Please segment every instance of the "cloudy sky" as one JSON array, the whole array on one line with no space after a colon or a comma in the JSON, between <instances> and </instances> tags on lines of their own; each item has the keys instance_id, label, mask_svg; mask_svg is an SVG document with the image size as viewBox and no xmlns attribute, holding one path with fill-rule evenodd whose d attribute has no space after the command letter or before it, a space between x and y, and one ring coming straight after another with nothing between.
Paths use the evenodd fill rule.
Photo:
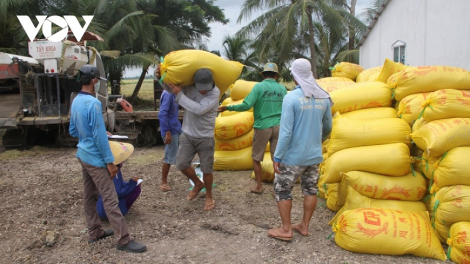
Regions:
<instances>
[{"instance_id":1,"label":"cloudy sky","mask_svg":"<svg viewBox=\"0 0 470 264\"><path fill-rule=\"evenodd\" d=\"M242 0L214 0L214 4L224 10L225 17L231 21L225 25L221 23L212 23L210 24L212 36L208 40L206 44L209 51L215 50L219 50L223 58L225 54L222 43L225 36L234 36L236 32L244 26L248 24L253 20L263 13L263 9L252 13L248 19L244 19L241 23L236 23L239 15L244 1ZM360 14L364 8L371 6L371 0L358 0L356 6L356 14ZM133 77L139 75L141 69L137 70L126 70L124 77ZM154 70L150 70L148 75L152 75Z\"/></svg>"},{"instance_id":2,"label":"cloudy sky","mask_svg":"<svg viewBox=\"0 0 470 264\"><path fill-rule=\"evenodd\" d=\"M210 23L211 28L212 36L207 42L208 50L218 50L222 53L220 54L225 56L224 51L222 44L225 36L233 36L241 28L249 23L263 13L261 10L251 15L248 20L244 20L240 23L236 23L239 15L244 1L242 0L215 0L214 4L224 10L225 17L231 20L228 24L224 25L220 23ZM358 0L356 6L356 14L361 13L363 9L369 7L372 0Z\"/></svg>"}]
</instances>

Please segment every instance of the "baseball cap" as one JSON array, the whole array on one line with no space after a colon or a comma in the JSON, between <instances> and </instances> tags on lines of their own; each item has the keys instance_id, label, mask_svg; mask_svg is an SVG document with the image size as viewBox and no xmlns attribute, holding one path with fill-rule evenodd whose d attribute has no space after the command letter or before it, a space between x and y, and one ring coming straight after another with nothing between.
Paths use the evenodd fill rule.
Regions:
<instances>
[{"instance_id":1,"label":"baseball cap","mask_svg":"<svg viewBox=\"0 0 470 264\"><path fill-rule=\"evenodd\" d=\"M267 72L274 72L278 74L279 74L278 70L278 66L275 63L269 62L265 64L262 72L260 73Z\"/></svg>"},{"instance_id":2,"label":"baseball cap","mask_svg":"<svg viewBox=\"0 0 470 264\"><path fill-rule=\"evenodd\" d=\"M92 80L90 79L96 78L100 80L107 81L107 79L103 77L100 77L100 75L99 71L97 67L92 65L87 64L83 66L82 67L79 71L80 77L78 78L83 79L87 79Z\"/></svg>"},{"instance_id":3,"label":"baseball cap","mask_svg":"<svg viewBox=\"0 0 470 264\"><path fill-rule=\"evenodd\" d=\"M205 91L212 90L213 88L213 78L212 73L209 69L205 68L200 68L202 69L198 69L194 75L195 88L199 91Z\"/></svg>"}]
</instances>

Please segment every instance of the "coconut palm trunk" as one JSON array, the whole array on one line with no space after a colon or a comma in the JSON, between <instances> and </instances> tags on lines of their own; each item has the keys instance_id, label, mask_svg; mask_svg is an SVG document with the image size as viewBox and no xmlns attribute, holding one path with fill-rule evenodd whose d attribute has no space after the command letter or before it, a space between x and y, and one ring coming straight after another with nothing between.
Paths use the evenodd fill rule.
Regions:
<instances>
[{"instance_id":1,"label":"coconut palm trunk","mask_svg":"<svg viewBox=\"0 0 470 264\"><path fill-rule=\"evenodd\" d=\"M308 14L309 34L310 49L311 59L311 67L313 75L316 79L318 76L317 77L316 57L315 43L314 36L314 27L312 15L313 15L313 9L312 7L308 7L307 14Z\"/></svg>"},{"instance_id":2,"label":"coconut palm trunk","mask_svg":"<svg viewBox=\"0 0 470 264\"><path fill-rule=\"evenodd\" d=\"M141 87L146 75L148 71L149 66L145 66L147 67L143 67L142 70L141 74L134 90L133 93L129 99L129 103L133 104L135 100L136 99Z\"/></svg>"},{"instance_id":3,"label":"coconut palm trunk","mask_svg":"<svg viewBox=\"0 0 470 264\"><path fill-rule=\"evenodd\" d=\"M349 50L354 50L355 48L355 37L356 31L353 25L349 26ZM350 12L351 16L355 17L355 8L357 0L351 0Z\"/></svg>"}]
</instances>

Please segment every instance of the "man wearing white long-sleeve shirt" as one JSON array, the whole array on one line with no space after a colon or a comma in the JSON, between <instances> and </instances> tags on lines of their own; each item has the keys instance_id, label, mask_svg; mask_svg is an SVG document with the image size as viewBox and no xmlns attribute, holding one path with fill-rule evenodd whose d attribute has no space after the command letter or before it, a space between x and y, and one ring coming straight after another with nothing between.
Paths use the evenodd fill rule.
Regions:
<instances>
[{"instance_id":1,"label":"man wearing white long-sleeve shirt","mask_svg":"<svg viewBox=\"0 0 470 264\"><path fill-rule=\"evenodd\" d=\"M293 230L304 236L308 236L309 223L316 207L317 199L318 165L323 161L322 152L322 142L329 136L332 126L331 106L332 102L328 93L321 89L317 84L312 74L310 62L304 59L296 59L290 69L296 85L295 89L286 95L283 100L278 143L274 156L273 164L275 173L274 188L278 208L282 222L282 226L268 231L268 236L285 241L291 241L293 237ZM302 222L291 226L292 190L299 177L301 178L301 187L304 195L303 214Z\"/></svg>"},{"instance_id":2,"label":"man wearing white long-sleeve shirt","mask_svg":"<svg viewBox=\"0 0 470 264\"><path fill-rule=\"evenodd\" d=\"M182 128L182 133L180 137L176 160L176 167L187 177L192 180L195 185L186 198L190 201L196 198L199 192L205 187L206 191L206 200L204 210L208 211L215 208L215 202L212 197L213 169L215 145L214 134L215 122L219 102L220 90L215 86L212 74L209 69L202 68L196 71L194 78L194 85L186 86L182 87L174 84L162 84L165 90L176 95L175 101L185 109L184 114ZM191 165L191 163L197 152L199 157L204 183L199 179ZM160 70L158 67L156 73L157 78L160 78Z\"/></svg>"}]
</instances>

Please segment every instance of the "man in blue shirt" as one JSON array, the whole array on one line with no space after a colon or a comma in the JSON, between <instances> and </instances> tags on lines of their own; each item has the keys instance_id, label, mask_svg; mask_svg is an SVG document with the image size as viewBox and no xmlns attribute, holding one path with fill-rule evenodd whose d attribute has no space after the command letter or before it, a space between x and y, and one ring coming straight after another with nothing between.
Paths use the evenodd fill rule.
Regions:
<instances>
[{"instance_id":1,"label":"man in blue shirt","mask_svg":"<svg viewBox=\"0 0 470 264\"><path fill-rule=\"evenodd\" d=\"M178 106L175 100L175 95L163 90L160 100L160 107L158 116L160 124L160 130L165 146L165 152L164 161L162 167L162 176L161 180L160 189L165 192L167 191L171 191L171 188L168 183L167 180L168 175L171 165L176 163L176 156L178 148L179 137L181 133L181 124L178 118L179 111Z\"/></svg>"},{"instance_id":2,"label":"man in blue shirt","mask_svg":"<svg viewBox=\"0 0 470 264\"><path fill-rule=\"evenodd\" d=\"M117 239L117 249L130 252L142 252L146 250L146 246L136 242L130 238L127 227L127 223L122 215L118 206L118 200L112 178L116 176L118 170L117 166L113 163L115 159L111 151L107 136L106 128L102 114L102 107L100 101L94 96L99 88L99 80L107 80L100 76L98 68L92 65L84 65L79 72L79 81L82 85L82 89L74 99L71 108L71 114L69 128L70 135L79 139L76 156L79 160L82 167L82 173L84 188L83 197L84 209L87 225L89 238L88 243L93 243L114 234L113 230L109 230L103 231L96 207L96 202L100 193L102 195L105 211L110 223L116 231Z\"/></svg>"},{"instance_id":3,"label":"man in blue shirt","mask_svg":"<svg viewBox=\"0 0 470 264\"><path fill-rule=\"evenodd\" d=\"M273 164L275 173L274 188L278 208L282 222L282 227L268 230L268 236L285 241L291 241L293 237L293 230L304 236L308 236L308 229L310 221L316 206L317 200L318 165L323 161L322 152L322 142L329 136L332 126L331 106L332 102L328 94L318 86L312 74L310 62L305 59L296 59L290 69L296 85L295 89L286 95L283 101L278 144L274 156ZM299 177L301 177L301 187L304 195L303 216L301 223L291 226L292 190Z\"/></svg>"}]
</instances>

